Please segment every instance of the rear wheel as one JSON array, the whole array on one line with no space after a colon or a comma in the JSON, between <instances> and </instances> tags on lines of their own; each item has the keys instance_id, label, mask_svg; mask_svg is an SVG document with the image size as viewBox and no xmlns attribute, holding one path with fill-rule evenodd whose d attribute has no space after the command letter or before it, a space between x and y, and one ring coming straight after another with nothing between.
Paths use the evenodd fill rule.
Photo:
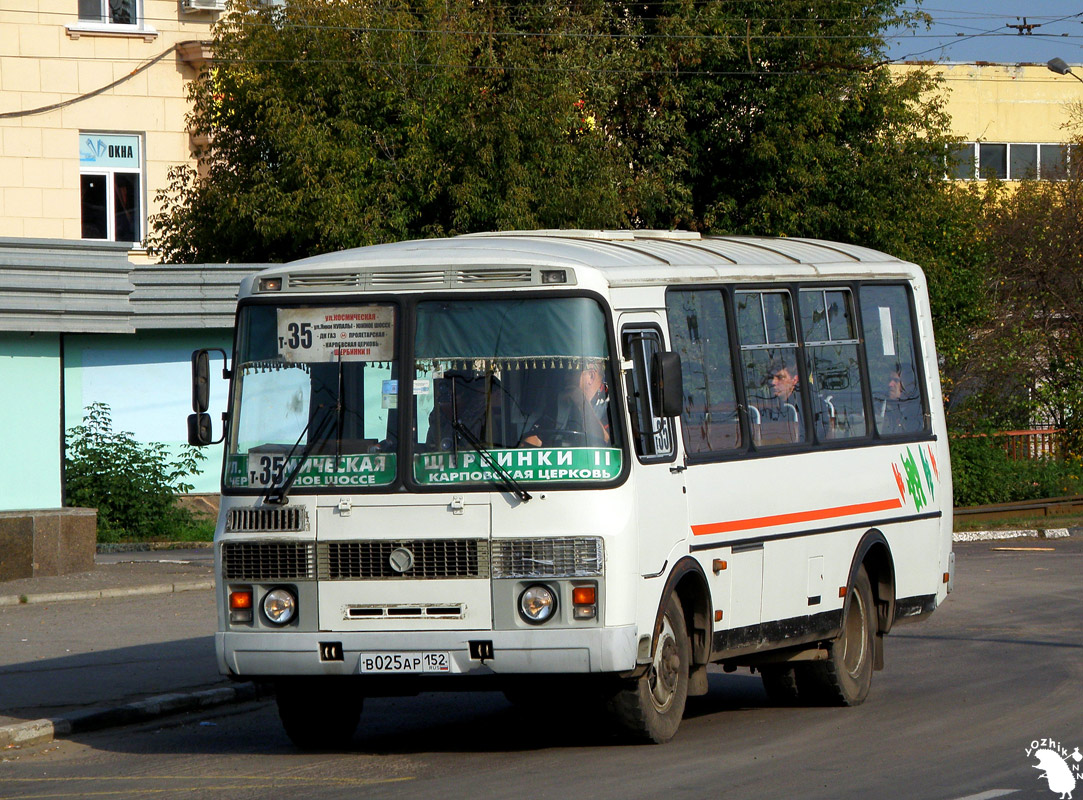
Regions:
<instances>
[{"instance_id":1,"label":"rear wheel","mask_svg":"<svg viewBox=\"0 0 1083 800\"><path fill-rule=\"evenodd\" d=\"M853 706L866 700L872 681L876 627L876 615L870 580L863 565L858 571L853 585L849 591L844 613L842 630L838 638L828 644L828 659L804 665L796 672L801 699L827 704Z\"/></svg>"},{"instance_id":2,"label":"rear wheel","mask_svg":"<svg viewBox=\"0 0 1083 800\"><path fill-rule=\"evenodd\" d=\"M311 678L283 680L276 683L275 692L280 719L287 734L296 746L303 750L337 750L348 748L358 724L363 704L363 697L350 682L332 679Z\"/></svg>"},{"instance_id":3,"label":"rear wheel","mask_svg":"<svg viewBox=\"0 0 1083 800\"><path fill-rule=\"evenodd\" d=\"M609 701L609 711L620 727L634 738L645 742L664 743L674 736L682 719L687 699L691 645L681 605L676 595L671 595L666 605L652 663L644 674L621 688Z\"/></svg>"}]
</instances>

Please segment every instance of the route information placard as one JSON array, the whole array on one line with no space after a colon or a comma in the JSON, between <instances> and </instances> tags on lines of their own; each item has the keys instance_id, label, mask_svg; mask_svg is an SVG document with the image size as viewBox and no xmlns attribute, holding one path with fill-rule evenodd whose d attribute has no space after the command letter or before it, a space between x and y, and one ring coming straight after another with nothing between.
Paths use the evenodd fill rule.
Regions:
<instances>
[{"instance_id":1,"label":"route information placard","mask_svg":"<svg viewBox=\"0 0 1083 800\"><path fill-rule=\"evenodd\" d=\"M347 362L381 362L394 360L394 332L395 310L393 306L373 305L368 306L303 308L280 308L277 315L278 352L286 362L320 363Z\"/></svg>"}]
</instances>

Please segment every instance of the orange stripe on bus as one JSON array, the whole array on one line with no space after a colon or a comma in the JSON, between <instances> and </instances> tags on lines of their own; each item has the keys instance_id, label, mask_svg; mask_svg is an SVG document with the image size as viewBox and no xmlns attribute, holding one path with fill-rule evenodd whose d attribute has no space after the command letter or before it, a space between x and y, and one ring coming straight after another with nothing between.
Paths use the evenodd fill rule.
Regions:
<instances>
[{"instance_id":1,"label":"orange stripe on bus","mask_svg":"<svg viewBox=\"0 0 1083 800\"><path fill-rule=\"evenodd\" d=\"M888 510L902 507L902 500L895 498L885 500L776 515L691 526L695 536L760 528L841 517L871 512Z\"/></svg>"}]
</instances>

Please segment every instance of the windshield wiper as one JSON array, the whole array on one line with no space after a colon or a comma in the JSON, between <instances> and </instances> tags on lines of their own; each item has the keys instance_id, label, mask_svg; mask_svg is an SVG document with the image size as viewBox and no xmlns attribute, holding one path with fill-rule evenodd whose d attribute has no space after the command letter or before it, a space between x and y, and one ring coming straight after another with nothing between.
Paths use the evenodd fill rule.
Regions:
<instances>
[{"instance_id":1,"label":"windshield wiper","mask_svg":"<svg viewBox=\"0 0 1083 800\"><path fill-rule=\"evenodd\" d=\"M501 478L494 482L516 496L524 503L532 499L532 495L506 470L498 464L493 455L463 423L457 419L452 420L452 428L466 440L469 445L477 452L491 469Z\"/></svg>"},{"instance_id":2,"label":"windshield wiper","mask_svg":"<svg viewBox=\"0 0 1083 800\"><path fill-rule=\"evenodd\" d=\"M297 461L281 485L269 487L263 499L267 503L278 505L285 505L289 502L287 495L298 475L302 466L316 446L325 440L324 432L330 421L336 416L331 413L331 407L325 406L320 406L324 413ZM312 423L311 418L286 457L285 462L287 465L311 427Z\"/></svg>"}]
</instances>

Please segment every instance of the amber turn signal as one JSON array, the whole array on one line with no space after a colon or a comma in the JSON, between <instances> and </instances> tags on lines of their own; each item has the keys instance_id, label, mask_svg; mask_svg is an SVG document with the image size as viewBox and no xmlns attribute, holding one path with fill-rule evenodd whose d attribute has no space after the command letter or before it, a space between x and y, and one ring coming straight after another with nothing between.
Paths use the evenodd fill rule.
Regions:
<instances>
[{"instance_id":1,"label":"amber turn signal","mask_svg":"<svg viewBox=\"0 0 1083 800\"><path fill-rule=\"evenodd\" d=\"M592 605L596 603L596 587L592 586L579 586L573 588L572 597L574 605Z\"/></svg>"}]
</instances>

